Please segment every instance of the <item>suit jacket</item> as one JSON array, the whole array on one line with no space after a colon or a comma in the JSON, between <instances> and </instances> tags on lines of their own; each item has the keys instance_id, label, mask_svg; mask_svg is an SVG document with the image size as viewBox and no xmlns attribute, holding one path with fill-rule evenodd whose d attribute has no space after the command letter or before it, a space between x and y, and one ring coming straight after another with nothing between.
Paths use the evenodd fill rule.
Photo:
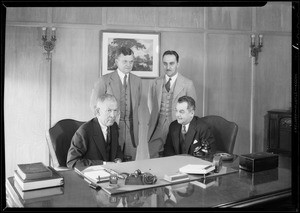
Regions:
<instances>
[{"instance_id":1,"label":"suit jacket","mask_svg":"<svg viewBox=\"0 0 300 213\"><path fill-rule=\"evenodd\" d=\"M151 83L150 84L148 94L148 106L150 113L150 117L148 125L148 142L150 141L158 122L162 98L162 92L165 76L163 75L156 79ZM176 120L176 118L174 108L176 106L178 99L182 96L186 95L191 96L197 103L197 100L195 88L193 82L189 79L178 73L178 76L176 80L173 92L172 111L172 120Z\"/></svg>"},{"instance_id":2,"label":"suit jacket","mask_svg":"<svg viewBox=\"0 0 300 213\"><path fill-rule=\"evenodd\" d=\"M211 148L211 152L215 152L215 139L212 133L211 128L210 126L198 117L194 115L194 117L190 123L188 130L186 134L185 139L186 152L184 153L180 153L180 137L182 125L177 122L177 120L172 122L169 127L169 131L168 133L166 142L164 146L164 151L163 155L165 156L169 156L181 154L188 154L193 155L194 150L197 146L201 146L201 143L202 139L206 139L210 144Z\"/></svg>"},{"instance_id":3,"label":"suit jacket","mask_svg":"<svg viewBox=\"0 0 300 213\"><path fill-rule=\"evenodd\" d=\"M99 123L97 118L93 118L93 119L85 123L81 126L79 128L75 133L71 141L70 147L68 151L67 160L67 166L72 169L75 166L88 166L92 165L103 164L103 161L110 161L106 153L105 144L106 142ZM111 159L119 158L123 160L123 155L120 148L118 141L119 134L118 131L118 126L115 122L111 127Z\"/></svg>"},{"instance_id":4,"label":"suit jacket","mask_svg":"<svg viewBox=\"0 0 300 213\"><path fill-rule=\"evenodd\" d=\"M116 70L114 72L107 74L103 76L96 82L90 98L90 106L93 111L96 104L96 102L97 98L103 94L107 93L115 96L119 103L120 97L120 79L118 74ZM139 131L139 108L141 100L142 90L142 83L141 79L137 76L131 73L129 73L130 88L131 94L131 98L133 118L133 127L135 144L138 145L139 141L138 139ZM119 124L119 116L117 119L117 123Z\"/></svg>"}]
</instances>

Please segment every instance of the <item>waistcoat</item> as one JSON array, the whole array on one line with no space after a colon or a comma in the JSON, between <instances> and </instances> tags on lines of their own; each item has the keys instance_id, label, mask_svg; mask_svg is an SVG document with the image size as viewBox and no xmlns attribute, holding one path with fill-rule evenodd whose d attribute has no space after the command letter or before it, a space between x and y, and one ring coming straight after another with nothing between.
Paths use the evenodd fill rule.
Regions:
<instances>
[{"instance_id":1,"label":"waistcoat","mask_svg":"<svg viewBox=\"0 0 300 213\"><path fill-rule=\"evenodd\" d=\"M172 120L172 106L173 96L173 92L174 84L171 88L169 92L167 92L167 91L164 84L163 86L162 93L161 105L159 115L160 113L160 119L167 119L169 122L169 124Z\"/></svg>"},{"instance_id":2,"label":"waistcoat","mask_svg":"<svg viewBox=\"0 0 300 213\"><path fill-rule=\"evenodd\" d=\"M129 121L127 120L132 120L132 106L131 101L130 86L130 82L128 78L128 80L127 84L126 89L125 89L120 79L119 83L120 81L120 116L120 120L124 120ZM127 76L129 77L129 75Z\"/></svg>"}]
</instances>

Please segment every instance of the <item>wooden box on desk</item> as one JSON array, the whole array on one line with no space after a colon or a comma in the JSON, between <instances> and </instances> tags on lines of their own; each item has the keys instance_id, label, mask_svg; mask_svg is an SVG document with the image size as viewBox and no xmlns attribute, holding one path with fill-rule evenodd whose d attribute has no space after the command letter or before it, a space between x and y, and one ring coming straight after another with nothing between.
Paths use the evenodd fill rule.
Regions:
<instances>
[{"instance_id":1,"label":"wooden box on desk","mask_svg":"<svg viewBox=\"0 0 300 213\"><path fill-rule=\"evenodd\" d=\"M273 169L278 167L278 156L279 155L265 152L258 152L256 153L244 154L239 157L239 168L250 172L257 172L265 170Z\"/></svg>"},{"instance_id":2,"label":"wooden box on desk","mask_svg":"<svg viewBox=\"0 0 300 213\"><path fill-rule=\"evenodd\" d=\"M266 171L258 172L249 172L244 170L240 170L239 172L239 176L241 180L246 182L251 185L257 185L266 183L279 180L278 179L278 168L274 168L276 169L271 169Z\"/></svg>"}]
</instances>

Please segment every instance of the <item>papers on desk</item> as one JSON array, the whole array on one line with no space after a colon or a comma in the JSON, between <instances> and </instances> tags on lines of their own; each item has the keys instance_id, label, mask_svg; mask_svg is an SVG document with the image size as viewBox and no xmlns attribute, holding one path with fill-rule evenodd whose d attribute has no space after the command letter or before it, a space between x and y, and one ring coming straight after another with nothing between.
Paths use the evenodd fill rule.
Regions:
<instances>
[{"instance_id":1,"label":"papers on desk","mask_svg":"<svg viewBox=\"0 0 300 213\"><path fill-rule=\"evenodd\" d=\"M189 176L186 174L177 174L173 175L165 175L164 178L166 180L173 183L180 182L184 181L189 180Z\"/></svg>"},{"instance_id":2,"label":"papers on desk","mask_svg":"<svg viewBox=\"0 0 300 213\"><path fill-rule=\"evenodd\" d=\"M213 171L214 169L215 171L215 166L213 165L207 165L193 164L189 164L187 165L180 168L179 167L179 171L182 173L191 174L206 174Z\"/></svg>"},{"instance_id":3,"label":"papers on desk","mask_svg":"<svg viewBox=\"0 0 300 213\"><path fill-rule=\"evenodd\" d=\"M104 167L98 165L96 166L91 166L86 168L82 170L80 168L76 168L74 169L77 173L93 183L95 183L104 182L109 180L111 174L109 172L108 173Z\"/></svg>"}]
</instances>

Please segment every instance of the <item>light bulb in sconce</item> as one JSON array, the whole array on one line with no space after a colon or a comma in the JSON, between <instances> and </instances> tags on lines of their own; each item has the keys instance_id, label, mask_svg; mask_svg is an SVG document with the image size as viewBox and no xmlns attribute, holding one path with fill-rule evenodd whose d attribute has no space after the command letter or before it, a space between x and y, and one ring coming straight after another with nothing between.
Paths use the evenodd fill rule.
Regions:
<instances>
[{"instance_id":1,"label":"light bulb in sconce","mask_svg":"<svg viewBox=\"0 0 300 213\"><path fill-rule=\"evenodd\" d=\"M45 39L46 39L47 29L46 27L42 27L42 38Z\"/></svg>"},{"instance_id":2,"label":"light bulb in sconce","mask_svg":"<svg viewBox=\"0 0 300 213\"><path fill-rule=\"evenodd\" d=\"M56 39L56 28L54 27L52 27L52 38L55 39Z\"/></svg>"},{"instance_id":3,"label":"light bulb in sconce","mask_svg":"<svg viewBox=\"0 0 300 213\"><path fill-rule=\"evenodd\" d=\"M259 37L259 46L263 46L263 35L260 34Z\"/></svg>"},{"instance_id":4,"label":"light bulb in sconce","mask_svg":"<svg viewBox=\"0 0 300 213\"><path fill-rule=\"evenodd\" d=\"M252 34L251 37L251 46L254 46L255 44L255 34Z\"/></svg>"}]
</instances>

